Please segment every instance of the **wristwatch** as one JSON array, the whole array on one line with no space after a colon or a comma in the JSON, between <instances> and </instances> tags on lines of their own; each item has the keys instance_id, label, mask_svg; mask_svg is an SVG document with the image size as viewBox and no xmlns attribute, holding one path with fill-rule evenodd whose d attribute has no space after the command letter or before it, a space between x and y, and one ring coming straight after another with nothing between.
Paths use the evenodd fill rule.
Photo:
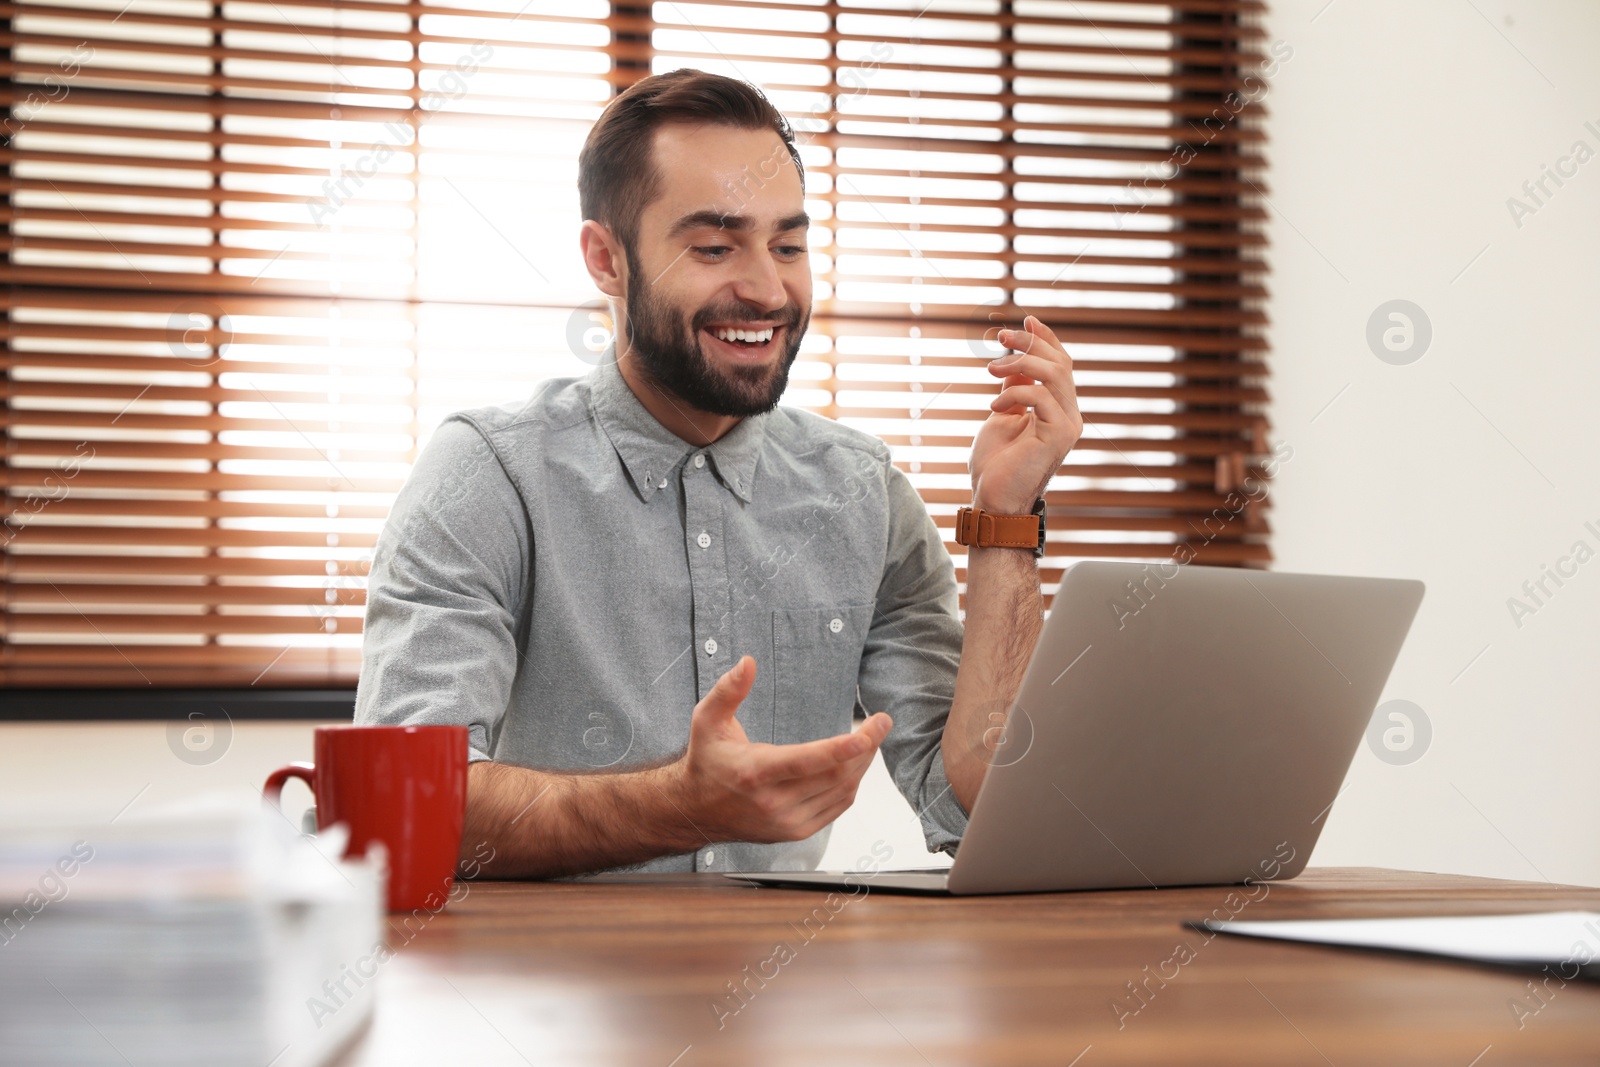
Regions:
<instances>
[{"instance_id":1,"label":"wristwatch","mask_svg":"<svg viewBox=\"0 0 1600 1067\"><path fill-rule=\"evenodd\" d=\"M1042 557L1046 539L1046 508L1044 498L1040 496L1029 514L1019 515L997 514L969 507L963 507L958 510L956 521L956 543L966 546L1031 548L1036 559Z\"/></svg>"}]
</instances>

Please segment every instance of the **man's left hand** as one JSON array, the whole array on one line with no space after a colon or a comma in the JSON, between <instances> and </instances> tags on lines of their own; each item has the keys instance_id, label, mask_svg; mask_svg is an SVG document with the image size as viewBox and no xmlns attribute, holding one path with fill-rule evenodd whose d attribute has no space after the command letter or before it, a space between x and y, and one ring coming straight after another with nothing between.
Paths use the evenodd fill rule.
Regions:
<instances>
[{"instance_id":1,"label":"man's left hand","mask_svg":"<svg viewBox=\"0 0 1600 1067\"><path fill-rule=\"evenodd\" d=\"M1052 330L1031 314L1024 321L1024 330L1000 330L999 344L1020 350L989 363L988 370L1003 379L1001 392L991 403L992 414L985 420L975 440L969 462L973 483L973 506L999 514L1026 514L1082 434L1083 422L1077 401L1070 357Z\"/></svg>"}]
</instances>

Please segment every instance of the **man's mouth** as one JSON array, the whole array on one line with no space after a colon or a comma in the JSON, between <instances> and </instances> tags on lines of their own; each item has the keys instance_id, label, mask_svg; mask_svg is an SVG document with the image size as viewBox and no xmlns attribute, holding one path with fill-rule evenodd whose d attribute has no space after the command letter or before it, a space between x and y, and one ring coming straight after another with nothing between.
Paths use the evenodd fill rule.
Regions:
<instances>
[{"instance_id":1,"label":"man's mouth","mask_svg":"<svg viewBox=\"0 0 1600 1067\"><path fill-rule=\"evenodd\" d=\"M700 332L712 341L716 349L727 353L737 360L745 362L760 362L776 351L781 344L786 325L767 323L745 323L708 326Z\"/></svg>"}]
</instances>

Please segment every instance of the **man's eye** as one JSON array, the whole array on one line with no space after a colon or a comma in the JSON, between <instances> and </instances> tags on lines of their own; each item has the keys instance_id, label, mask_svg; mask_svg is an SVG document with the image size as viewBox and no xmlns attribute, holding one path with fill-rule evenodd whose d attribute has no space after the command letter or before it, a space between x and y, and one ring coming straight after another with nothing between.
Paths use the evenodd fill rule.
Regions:
<instances>
[{"instance_id":1,"label":"man's eye","mask_svg":"<svg viewBox=\"0 0 1600 1067\"><path fill-rule=\"evenodd\" d=\"M803 246L782 246L776 250L779 254L790 257L794 257L802 255L806 253L806 248Z\"/></svg>"},{"instance_id":2,"label":"man's eye","mask_svg":"<svg viewBox=\"0 0 1600 1067\"><path fill-rule=\"evenodd\" d=\"M724 254L732 250L727 246L698 246L693 249L697 253L715 258Z\"/></svg>"}]
</instances>

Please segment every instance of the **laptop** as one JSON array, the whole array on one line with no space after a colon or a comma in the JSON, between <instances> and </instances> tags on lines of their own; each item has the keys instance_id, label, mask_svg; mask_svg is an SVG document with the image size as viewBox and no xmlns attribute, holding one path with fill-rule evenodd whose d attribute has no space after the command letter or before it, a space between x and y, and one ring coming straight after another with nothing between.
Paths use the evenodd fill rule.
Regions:
<instances>
[{"instance_id":1,"label":"laptop","mask_svg":"<svg viewBox=\"0 0 1600 1067\"><path fill-rule=\"evenodd\" d=\"M953 864L947 870L741 873L739 879L761 884L882 889L959 895L1245 883L1295 877L1304 868L1363 737L1424 593L1420 581L1256 571L1247 569L1089 561L1067 567L994 753Z\"/></svg>"}]
</instances>

